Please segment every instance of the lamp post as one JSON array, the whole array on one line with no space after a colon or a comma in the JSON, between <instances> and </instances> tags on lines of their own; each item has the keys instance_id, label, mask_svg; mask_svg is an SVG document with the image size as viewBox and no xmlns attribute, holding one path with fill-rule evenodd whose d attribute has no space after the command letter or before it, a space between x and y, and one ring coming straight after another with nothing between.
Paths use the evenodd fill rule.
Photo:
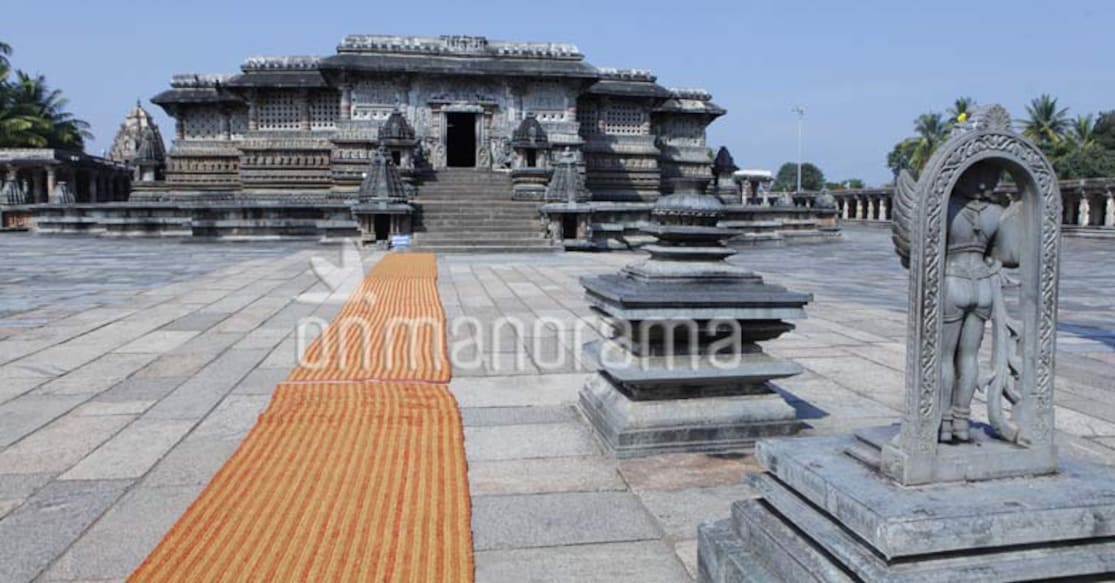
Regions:
<instances>
[{"instance_id":1,"label":"lamp post","mask_svg":"<svg viewBox=\"0 0 1115 583\"><path fill-rule=\"evenodd\" d=\"M799 105L793 107L791 111L797 114L798 118L798 124L797 128L798 136L797 165L797 172L796 193L800 195L802 188L802 143L803 119L805 111L803 106Z\"/></svg>"}]
</instances>

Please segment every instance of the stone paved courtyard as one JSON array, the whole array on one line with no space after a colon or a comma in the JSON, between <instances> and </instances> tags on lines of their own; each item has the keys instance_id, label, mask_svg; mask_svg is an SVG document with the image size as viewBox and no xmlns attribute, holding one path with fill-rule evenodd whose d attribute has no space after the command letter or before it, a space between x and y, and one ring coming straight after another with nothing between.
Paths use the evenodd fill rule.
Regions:
<instances>
[{"instance_id":1,"label":"stone paved courtyard","mask_svg":"<svg viewBox=\"0 0 1115 583\"><path fill-rule=\"evenodd\" d=\"M359 271L319 279L310 266L311 256L338 262L337 247L284 243L215 245L153 240L116 241L0 235L3 271L0 275L0 581L120 580L132 572L235 449L296 359L296 326L303 317L332 318ZM478 581L688 581L694 574L697 523L726 516L731 502L750 495L740 475L755 466L749 456L668 455L617 462L604 456L573 406L586 375L577 345L590 338L591 317L582 298L578 276L613 271L637 257L632 253L445 257L440 260L440 290L450 322L456 365L451 388L463 410ZM768 349L803 364L807 372L781 384L809 424L806 434L832 434L897 420L902 397L905 344L906 275L892 254L888 230L852 228L834 245L747 250L733 260L760 272L767 281L814 294L808 319ZM1115 414L1110 377L1115 368L1115 314L1109 295L1115 287L1115 251L1108 241L1065 239L1063 251L1056 421L1063 453L1105 463L1115 463ZM504 317L528 323L522 331L491 334ZM533 329L538 319L561 325ZM379 256L369 252L362 261L370 266Z\"/></svg>"}]
</instances>

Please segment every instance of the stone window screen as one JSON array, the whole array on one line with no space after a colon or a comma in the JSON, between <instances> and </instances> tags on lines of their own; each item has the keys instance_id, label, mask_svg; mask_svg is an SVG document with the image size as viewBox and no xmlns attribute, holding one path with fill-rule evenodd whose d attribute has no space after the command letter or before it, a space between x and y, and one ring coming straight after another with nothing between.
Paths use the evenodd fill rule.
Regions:
<instances>
[{"instance_id":1,"label":"stone window screen","mask_svg":"<svg viewBox=\"0 0 1115 583\"><path fill-rule=\"evenodd\" d=\"M242 138L248 128L248 114L246 109L233 111L230 115L230 130L231 138L236 139Z\"/></svg>"},{"instance_id":2,"label":"stone window screen","mask_svg":"<svg viewBox=\"0 0 1115 583\"><path fill-rule=\"evenodd\" d=\"M339 116L339 95L331 92L315 93L311 98L310 107L311 129L334 129L336 126L336 121Z\"/></svg>"},{"instance_id":3,"label":"stone window screen","mask_svg":"<svg viewBox=\"0 0 1115 583\"><path fill-rule=\"evenodd\" d=\"M608 107L605 112L604 123L605 133L613 135L636 135L648 133L646 112L640 107L633 105L614 104Z\"/></svg>"},{"instance_id":4,"label":"stone window screen","mask_svg":"<svg viewBox=\"0 0 1115 583\"><path fill-rule=\"evenodd\" d=\"M185 131L184 132L187 139L217 139L223 137L222 132L222 116L219 111L213 108L193 108L189 114L184 118Z\"/></svg>"},{"instance_id":5,"label":"stone window screen","mask_svg":"<svg viewBox=\"0 0 1115 583\"><path fill-rule=\"evenodd\" d=\"M581 135L592 135L598 133L597 119L598 111L595 105L584 104L577 107L577 122L578 120Z\"/></svg>"},{"instance_id":6,"label":"stone window screen","mask_svg":"<svg viewBox=\"0 0 1115 583\"><path fill-rule=\"evenodd\" d=\"M300 128L300 109L296 95L290 92L271 93L261 96L259 104L258 127L262 130L296 130Z\"/></svg>"}]
</instances>

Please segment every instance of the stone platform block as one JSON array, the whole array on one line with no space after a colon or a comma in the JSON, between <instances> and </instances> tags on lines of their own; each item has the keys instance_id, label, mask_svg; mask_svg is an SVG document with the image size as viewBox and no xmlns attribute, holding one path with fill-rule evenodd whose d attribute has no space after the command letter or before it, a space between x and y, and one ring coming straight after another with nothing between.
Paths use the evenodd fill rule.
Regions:
<instances>
[{"instance_id":1,"label":"stone platform block","mask_svg":"<svg viewBox=\"0 0 1115 583\"><path fill-rule=\"evenodd\" d=\"M1115 570L1115 470L1063 460L1056 475L977 482L956 482L904 488L846 453L854 436L761 441L756 454L768 471L749 479L762 498L734 503L730 519L701 525L699 563L701 582L768 580L803 581L1009 581L1102 576Z\"/></svg>"},{"instance_id":2,"label":"stone platform block","mask_svg":"<svg viewBox=\"0 0 1115 583\"><path fill-rule=\"evenodd\" d=\"M673 452L691 452L712 453L750 449L759 438L793 435L804 425L797 419L796 410L774 391L752 394L703 398L637 401L630 399L599 373L588 380L580 394L580 407L606 449L615 457L622 458Z\"/></svg>"}]
</instances>

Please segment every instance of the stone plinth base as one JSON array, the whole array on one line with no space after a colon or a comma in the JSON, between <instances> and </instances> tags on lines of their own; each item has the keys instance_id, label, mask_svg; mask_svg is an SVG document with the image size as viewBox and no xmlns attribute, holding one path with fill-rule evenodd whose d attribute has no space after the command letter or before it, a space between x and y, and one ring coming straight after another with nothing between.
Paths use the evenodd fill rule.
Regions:
<instances>
[{"instance_id":1,"label":"stone plinth base","mask_svg":"<svg viewBox=\"0 0 1115 583\"><path fill-rule=\"evenodd\" d=\"M580 393L580 407L601 441L611 454L619 458L674 452L723 452L750 449L756 440L767 437L793 435L802 427L794 409L777 393L764 389L754 394L683 399L653 400L632 400L598 373L590 378Z\"/></svg>"},{"instance_id":2,"label":"stone plinth base","mask_svg":"<svg viewBox=\"0 0 1115 583\"><path fill-rule=\"evenodd\" d=\"M749 477L762 498L734 503L730 519L702 525L699 531L699 579L706 582L763 581L1014 581L1075 577L1092 578L1115 573L1115 471L1109 468L1062 461L1059 473L1049 476L904 487L892 482L845 452L856 443L853 437L762 441L757 448L757 456L769 472Z\"/></svg>"},{"instance_id":3,"label":"stone plinth base","mask_svg":"<svg viewBox=\"0 0 1115 583\"><path fill-rule=\"evenodd\" d=\"M908 486L944 482L990 480L1023 476L1035 476L1056 473L1058 466L1056 449L1051 443L1040 446L1024 447L997 439L988 425L976 422L970 426L971 442L962 444L938 444L935 452L924 454L903 453L890 445L899 431L899 425L869 428L856 432L857 442L848 450L849 454L877 470L887 464L887 460L893 460L891 476Z\"/></svg>"}]
</instances>

